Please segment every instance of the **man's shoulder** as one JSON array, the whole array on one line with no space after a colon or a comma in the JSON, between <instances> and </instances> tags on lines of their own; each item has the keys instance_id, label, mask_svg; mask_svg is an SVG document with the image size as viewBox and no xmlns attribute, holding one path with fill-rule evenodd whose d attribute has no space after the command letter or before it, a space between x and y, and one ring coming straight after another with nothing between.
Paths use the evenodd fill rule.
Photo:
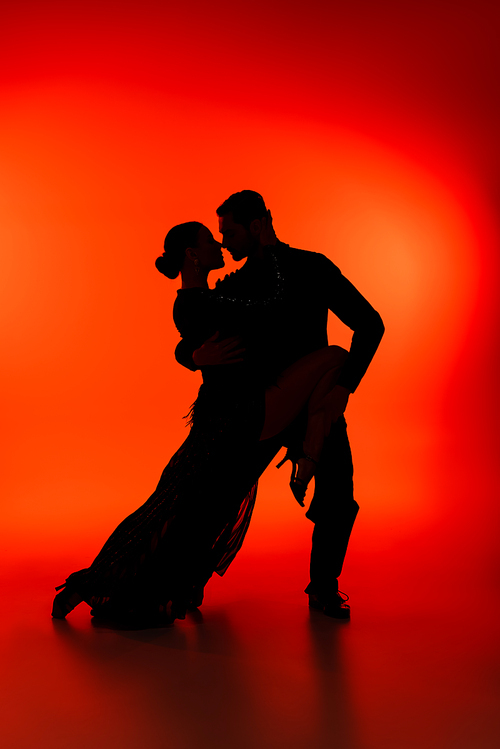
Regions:
<instances>
[{"instance_id":1,"label":"man's shoulder","mask_svg":"<svg viewBox=\"0 0 500 749\"><path fill-rule=\"evenodd\" d=\"M302 249L297 248L290 245L282 242L278 242L275 246L274 251L277 253L287 254L293 256L306 260L311 259L315 256L320 254L313 251Z\"/></svg>"},{"instance_id":2,"label":"man's shoulder","mask_svg":"<svg viewBox=\"0 0 500 749\"><path fill-rule=\"evenodd\" d=\"M328 257L321 253L313 251L296 248L279 241L275 248L275 252L278 259L284 263L293 267L309 268L314 271L323 272L330 270L334 271L338 271L337 267Z\"/></svg>"}]
</instances>

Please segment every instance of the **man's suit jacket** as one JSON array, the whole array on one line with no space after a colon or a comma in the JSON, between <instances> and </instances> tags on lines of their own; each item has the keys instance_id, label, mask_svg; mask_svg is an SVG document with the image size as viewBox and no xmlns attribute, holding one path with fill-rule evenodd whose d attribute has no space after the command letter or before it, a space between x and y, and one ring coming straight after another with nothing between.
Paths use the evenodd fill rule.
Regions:
<instances>
[{"instance_id":1,"label":"man's suit jacket","mask_svg":"<svg viewBox=\"0 0 500 749\"><path fill-rule=\"evenodd\" d=\"M306 354L328 345L327 330L328 311L332 312L354 332L350 350L338 383L354 393L368 367L384 333L384 325L379 314L331 261L322 254L293 248L279 241L275 246L266 248L264 260L249 258L242 267L216 284L215 292L225 299L233 299L248 306L248 323L243 333L246 356L250 358L258 371L266 372L265 379L271 381L288 366ZM183 339L176 348L176 359L183 365L195 371L192 354L198 344ZM242 332L231 328L232 321L228 320L228 328L222 334Z\"/></svg>"}]
</instances>

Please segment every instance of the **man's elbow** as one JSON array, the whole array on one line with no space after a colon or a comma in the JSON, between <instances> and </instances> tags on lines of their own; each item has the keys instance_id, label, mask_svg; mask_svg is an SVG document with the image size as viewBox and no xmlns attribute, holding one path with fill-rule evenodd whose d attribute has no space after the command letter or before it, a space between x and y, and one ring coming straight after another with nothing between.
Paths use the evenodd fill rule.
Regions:
<instances>
[{"instance_id":1,"label":"man's elbow","mask_svg":"<svg viewBox=\"0 0 500 749\"><path fill-rule=\"evenodd\" d=\"M377 338L379 342L382 338L384 334L385 328L383 321L379 313L373 310L372 318L370 322L370 328L373 336Z\"/></svg>"}]
</instances>

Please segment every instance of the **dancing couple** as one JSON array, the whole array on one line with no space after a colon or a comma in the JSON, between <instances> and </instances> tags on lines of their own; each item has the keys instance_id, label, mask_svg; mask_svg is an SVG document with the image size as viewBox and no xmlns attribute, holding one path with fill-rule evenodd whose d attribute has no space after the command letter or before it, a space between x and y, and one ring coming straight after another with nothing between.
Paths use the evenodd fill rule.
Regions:
<instances>
[{"instance_id":1,"label":"dancing couple","mask_svg":"<svg viewBox=\"0 0 500 749\"><path fill-rule=\"evenodd\" d=\"M152 496L115 529L89 568L70 574L54 600L52 617L63 618L83 600L92 607L91 615L121 622L126 626L158 626L170 624L201 604L205 585L215 571L222 576L239 550L249 525L256 497L258 479L282 446L288 447L285 459L292 461L291 492L302 507L313 475L314 492L306 517L314 523L308 587L309 605L334 618L349 619L350 610L337 586L358 506L353 497L352 462L344 415L346 404L366 371L385 331L379 314L324 255L292 248L277 240L270 214L261 195L246 189L230 196L217 210L222 245L202 223L189 222L173 227L166 236L163 255L156 260L156 268L170 279L183 279L173 308L174 321L182 337L176 349L176 359L189 370L201 370L203 382L189 415L190 430L187 438L168 463ZM349 351L327 344L327 319L329 309L354 331ZM241 268L209 288L208 274L224 265L221 246L237 261L247 259Z\"/></svg>"}]
</instances>

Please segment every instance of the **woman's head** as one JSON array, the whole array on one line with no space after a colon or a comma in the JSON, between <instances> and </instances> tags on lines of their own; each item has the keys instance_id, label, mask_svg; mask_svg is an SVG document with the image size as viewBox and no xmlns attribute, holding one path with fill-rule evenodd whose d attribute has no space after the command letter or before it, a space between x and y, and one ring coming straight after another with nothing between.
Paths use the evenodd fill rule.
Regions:
<instances>
[{"instance_id":1,"label":"woman's head","mask_svg":"<svg viewBox=\"0 0 500 749\"><path fill-rule=\"evenodd\" d=\"M156 261L156 268L169 278L174 279L179 275L186 262L191 263L203 273L207 273L211 270L224 267L224 262L221 250L221 244L215 240L209 229L199 222L193 221L174 226L167 234L164 243L164 253Z\"/></svg>"}]
</instances>

